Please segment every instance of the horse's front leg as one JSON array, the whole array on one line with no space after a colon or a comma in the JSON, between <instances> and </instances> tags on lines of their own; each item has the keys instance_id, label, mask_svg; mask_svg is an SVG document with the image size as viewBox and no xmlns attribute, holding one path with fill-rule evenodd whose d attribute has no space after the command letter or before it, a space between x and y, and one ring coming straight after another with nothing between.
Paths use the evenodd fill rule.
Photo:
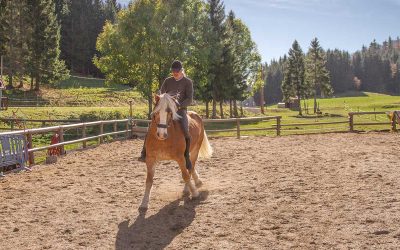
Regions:
<instances>
[{"instance_id":1,"label":"horse's front leg","mask_svg":"<svg viewBox=\"0 0 400 250\"><path fill-rule=\"evenodd\" d=\"M146 210L148 207L148 205L150 197L151 189L153 184L153 180L155 172L155 165L156 167L155 161L154 161L150 159L146 159L147 170L147 174L145 191L143 199L141 204L139 210Z\"/></svg>"},{"instance_id":2,"label":"horse's front leg","mask_svg":"<svg viewBox=\"0 0 400 250\"><path fill-rule=\"evenodd\" d=\"M192 195L193 199L194 198L199 196L199 193L197 189L193 183L192 182L190 176L191 178L191 174L189 171L186 167L186 161L184 157L182 159L178 160L178 163L181 170L182 176L183 179L185 183L185 187L184 192L186 191L190 191Z\"/></svg>"}]
</instances>

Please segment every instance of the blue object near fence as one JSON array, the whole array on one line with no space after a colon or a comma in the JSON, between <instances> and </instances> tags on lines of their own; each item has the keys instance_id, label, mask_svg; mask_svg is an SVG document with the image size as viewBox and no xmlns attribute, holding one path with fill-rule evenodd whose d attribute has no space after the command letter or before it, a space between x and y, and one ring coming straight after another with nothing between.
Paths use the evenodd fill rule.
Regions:
<instances>
[{"instance_id":1,"label":"blue object near fence","mask_svg":"<svg viewBox=\"0 0 400 250\"><path fill-rule=\"evenodd\" d=\"M28 159L28 150L26 139L24 135L0 135L0 177L4 177L3 170L4 172L4 167L13 166L17 167L11 171L31 170L24 165Z\"/></svg>"}]
</instances>

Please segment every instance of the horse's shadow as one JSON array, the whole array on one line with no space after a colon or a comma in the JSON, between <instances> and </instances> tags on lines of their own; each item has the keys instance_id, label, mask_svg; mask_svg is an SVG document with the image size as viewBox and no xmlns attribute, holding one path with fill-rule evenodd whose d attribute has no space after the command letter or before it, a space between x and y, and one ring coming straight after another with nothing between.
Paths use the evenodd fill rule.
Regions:
<instances>
[{"instance_id":1,"label":"horse's shadow","mask_svg":"<svg viewBox=\"0 0 400 250\"><path fill-rule=\"evenodd\" d=\"M173 239L192 223L196 214L195 208L203 201L207 199L208 193L204 191L200 193L200 197L193 200L186 198L176 200L165 206L157 213L145 219L146 212L140 212L134 223L129 226L130 220L123 221L119 225L119 229L117 234L115 248L116 250L135 249L163 249L169 245ZM181 201L184 201L183 205L179 205Z\"/></svg>"}]
</instances>

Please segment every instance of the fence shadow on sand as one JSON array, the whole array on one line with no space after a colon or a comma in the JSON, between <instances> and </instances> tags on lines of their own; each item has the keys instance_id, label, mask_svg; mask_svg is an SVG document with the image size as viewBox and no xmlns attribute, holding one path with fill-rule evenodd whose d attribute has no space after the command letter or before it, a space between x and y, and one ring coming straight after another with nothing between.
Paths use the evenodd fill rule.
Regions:
<instances>
[{"instance_id":1,"label":"fence shadow on sand","mask_svg":"<svg viewBox=\"0 0 400 250\"><path fill-rule=\"evenodd\" d=\"M119 229L117 234L115 248L116 250L135 249L163 249L169 245L176 236L177 236L192 223L195 218L196 213L195 209L202 201L206 200L209 192L203 191L198 198L191 200L188 198L184 198L176 200L165 206L157 213L147 218L145 217L146 213L145 211L141 211L133 224L130 226L130 220L123 221L119 225ZM181 201L183 201L183 205L179 205Z\"/></svg>"}]
</instances>

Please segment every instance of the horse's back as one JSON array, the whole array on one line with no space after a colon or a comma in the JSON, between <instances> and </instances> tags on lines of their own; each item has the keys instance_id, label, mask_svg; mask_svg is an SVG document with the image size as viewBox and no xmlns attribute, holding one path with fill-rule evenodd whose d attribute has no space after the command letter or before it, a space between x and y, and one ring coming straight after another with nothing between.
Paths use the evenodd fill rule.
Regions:
<instances>
[{"instance_id":1,"label":"horse's back","mask_svg":"<svg viewBox=\"0 0 400 250\"><path fill-rule=\"evenodd\" d=\"M202 119L196 112L192 111L188 111L187 113L190 118L195 120L197 121L201 121L202 123Z\"/></svg>"}]
</instances>

